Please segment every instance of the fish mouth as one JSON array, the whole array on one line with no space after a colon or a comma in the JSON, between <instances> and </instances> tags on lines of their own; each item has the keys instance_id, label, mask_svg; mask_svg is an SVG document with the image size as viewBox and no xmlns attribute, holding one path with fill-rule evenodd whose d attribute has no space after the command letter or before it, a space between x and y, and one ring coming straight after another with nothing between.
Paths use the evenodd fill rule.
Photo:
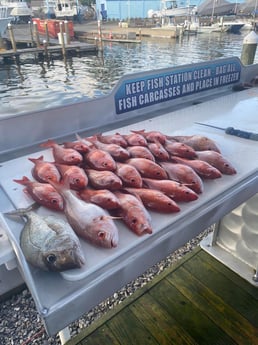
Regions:
<instances>
[{"instance_id":1,"label":"fish mouth","mask_svg":"<svg viewBox=\"0 0 258 345\"><path fill-rule=\"evenodd\" d=\"M118 243L118 236L114 236L111 240L111 247L113 248L117 247Z\"/></svg>"}]
</instances>

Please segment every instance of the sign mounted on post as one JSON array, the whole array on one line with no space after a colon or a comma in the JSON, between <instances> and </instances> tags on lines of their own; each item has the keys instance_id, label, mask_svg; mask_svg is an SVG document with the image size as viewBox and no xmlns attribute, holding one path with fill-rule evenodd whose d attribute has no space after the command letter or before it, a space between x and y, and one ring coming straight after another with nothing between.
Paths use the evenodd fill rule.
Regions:
<instances>
[{"instance_id":1,"label":"sign mounted on post","mask_svg":"<svg viewBox=\"0 0 258 345\"><path fill-rule=\"evenodd\" d=\"M240 81L241 65L239 58L230 58L204 63L184 66L171 69L162 70L158 73L153 74L149 73L144 73L140 76L132 79L122 80L115 94L115 103L116 113L120 114L170 100L196 93L236 83Z\"/></svg>"}]
</instances>

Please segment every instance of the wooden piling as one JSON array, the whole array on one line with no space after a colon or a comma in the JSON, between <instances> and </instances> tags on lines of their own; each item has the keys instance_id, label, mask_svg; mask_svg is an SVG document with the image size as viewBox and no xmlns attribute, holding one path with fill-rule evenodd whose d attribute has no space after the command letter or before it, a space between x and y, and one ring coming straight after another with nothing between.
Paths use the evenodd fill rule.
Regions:
<instances>
[{"instance_id":1,"label":"wooden piling","mask_svg":"<svg viewBox=\"0 0 258 345\"><path fill-rule=\"evenodd\" d=\"M248 65L253 64L256 52L258 42L258 38L257 34L253 31L252 31L244 38L243 42L243 46L241 56L241 61L244 65Z\"/></svg>"},{"instance_id":2,"label":"wooden piling","mask_svg":"<svg viewBox=\"0 0 258 345\"><path fill-rule=\"evenodd\" d=\"M66 53L65 47L64 34L63 26L63 22L61 22L59 23L60 27L60 34L59 32L60 36L59 34L60 40L60 44L61 42L63 56L65 57Z\"/></svg>"},{"instance_id":3,"label":"wooden piling","mask_svg":"<svg viewBox=\"0 0 258 345\"><path fill-rule=\"evenodd\" d=\"M102 21L98 20L98 32L99 48L101 50L103 50L103 46L102 35L101 22Z\"/></svg>"},{"instance_id":4,"label":"wooden piling","mask_svg":"<svg viewBox=\"0 0 258 345\"><path fill-rule=\"evenodd\" d=\"M46 44L49 45L49 37L48 24L46 20L44 23L44 27L46 35Z\"/></svg>"},{"instance_id":5,"label":"wooden piling","mask_svg":"<svg viewBox=\"0 0 258 345\"><path fill-rule=\"evenodd\" d=\"M34 46L34 42L33 33L32 25L31 21L28 22L29 28L29 29L31 40L31 46L33 47Z\"/></svg>"},{"instance_id":6,"label":"wooden piling","mask_svg":"<svg viewBox=\"0 0 258 345\"><path fill-rule=\"evenodd\" d=\"M17 50L16 43L15 39L12 25L9 23L8 25L8 29L9 33L12 46L13 51L16 52Z\"/></svg>"},{"instance_id":7,"label":"wooden piling","mask_svg":"<svg viewBox=\"0 0 258 345\"><path fill-rule=\"evenodd\" d=\"M33 22L33 31L34 35L33 35L35 39L37 48L40 48L40 42L38 30L37 23L35 22Z\"/></svg>"},{"instance_id":8,"label":"wooden piling","mask_svg":"<svg viewBox=\"0 0 258 345\"><path fill-rule=\"evenodd\" d=\"M70 44L70 39L71 41L70 36L69 28L68 24L69 24L67 20L64 21L64 25L66 36L66 43L69 44Z\"/></svg>"}]
</instances>

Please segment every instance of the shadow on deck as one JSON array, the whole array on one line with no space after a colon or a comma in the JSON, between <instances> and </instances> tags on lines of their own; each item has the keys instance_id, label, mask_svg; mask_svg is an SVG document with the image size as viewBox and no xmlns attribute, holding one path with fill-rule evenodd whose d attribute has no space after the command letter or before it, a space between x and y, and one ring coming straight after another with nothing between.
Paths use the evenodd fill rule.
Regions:
<instances>
[{"instance_id":1,"label":"shadow on deck","mask_svg":"<svg viewBox=\"0 0 258 345\"><path fill-rule=\"evenodd\" d=\"M83 344L94 345L102 344L109 345L121 344L122 345L171 344L175 345L194 344L200 345L225 344L253 345L258 343L258 290L201 249L197 248L193 253L189 254L176 265L168 269L105 315L68 342L67 345Z\"/></svg>"}]
</instances>

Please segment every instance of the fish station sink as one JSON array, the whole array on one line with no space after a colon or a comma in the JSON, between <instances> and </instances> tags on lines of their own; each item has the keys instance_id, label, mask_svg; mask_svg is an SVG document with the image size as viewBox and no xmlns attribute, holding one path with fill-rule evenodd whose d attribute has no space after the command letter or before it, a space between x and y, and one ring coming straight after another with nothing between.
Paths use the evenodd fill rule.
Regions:
<instances>
[{"instance_id":1,"label":"fish station sink","mask_svg":"<svg viewBox=\"0 0 258 345\"><path fill-rule=\"evenodd\" d=\"M258 65L243 66L238 58L233 57L194 64L143 72L124 76L108 96L92 100L15 116L0 117L0 183L0 228L2 236L0 238L0 285L15 269L17 279L26 283L34 299L37 310L43 321L49 336L60 332L99 303L162 259L210 226L218 223L227 215L258 193L258 169L257 165L258 149L257 141L226 134L224 130L200 125L195 122L226 128L231 126L241 130L258 132L257 110L258 106L258 88L253 81L258 74ZM219 147L222 153L236 169L237 173L233 175L225 175L215 180L204 180L204 189L196 201L180 203L180 212L166 214L150 211L153 233L139 236L128 229L121 220L115 220L119 230L119 242L117 247L109 249L96 247L80 239L86 262L82 268L65 271L60 273L43 271L28 264L20 247L19 237L24 224L23 219L9 218L4 214L15 209L27 207L33 202L23 191L24 186L19 185L12 180L26 176L31 177L32 162L27 158L43 156L47 160L53 160L51 149L42 149L39 144L53 138L58 143L77 140L75 134L85 137L98 133L105 135L114 133L127 134L132 130L143 130L147 132L157 130L169 136L201 135L212 139ZM40 207L38 213L42 215L51 214L55 215L55 211ZM216 241L211 242L209 246L216 245Z\"/></svg>"}]
</instances>

